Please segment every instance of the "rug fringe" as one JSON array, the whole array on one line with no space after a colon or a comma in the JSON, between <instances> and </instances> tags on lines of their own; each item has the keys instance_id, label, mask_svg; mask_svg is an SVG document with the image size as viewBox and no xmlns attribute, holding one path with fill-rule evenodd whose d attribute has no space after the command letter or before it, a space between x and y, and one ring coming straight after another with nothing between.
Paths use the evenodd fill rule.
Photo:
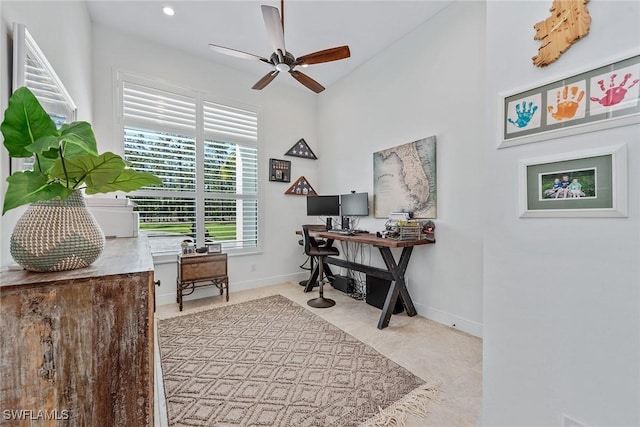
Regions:
<instances>
[{"instance_id":1,"label":"rug fringe","mask_svg":"<svg viewBox=\"0 0 640 427\"><path fill-rule=\"evenodd\" d=\"M359 425L359 427L389 426L392 427L402 427L406 425L407 414L413 414L423 419L427 414L427 406L430 401L441 402L438 396L440 389L441 382L430 382L422 385L413 390L408 394L384 409L379 407L379 413L374 417Z\"/></svg>"}]
</instances>

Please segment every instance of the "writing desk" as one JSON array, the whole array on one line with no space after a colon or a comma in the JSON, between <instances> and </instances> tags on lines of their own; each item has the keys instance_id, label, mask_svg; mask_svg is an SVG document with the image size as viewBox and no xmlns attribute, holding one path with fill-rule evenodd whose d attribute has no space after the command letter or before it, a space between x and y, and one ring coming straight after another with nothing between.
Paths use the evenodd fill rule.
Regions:
<instances>
[{"instance_id":1,"label":"writing desk","mask_svg":"<svg viewBox=\"0 0 640 427\"><path fill-rule=\"evenodd\" d=\"M327 246L332 246L334 240L372 245L378 248L386 266L387 270L334 257L325 257L324 270L330 276L334 276L327 263L348 269L357 271L380 278L391 281L391 285L387 294L380 318L377 326L379 330L388 326L394 307L399 296L408 315L414 317L417 313L406 287L405 274L414 246L436 243L435 240L422 239L418 240L397 240L390 238L382 238L370 233L360 233L351 235L321 231L310 231L310 236L327 239ZM318 265L317 262L303 291L310 292L318 278ZM402 248L402 252L397 263L391 251L392 248Z\"/></svg>"}]
</instances>

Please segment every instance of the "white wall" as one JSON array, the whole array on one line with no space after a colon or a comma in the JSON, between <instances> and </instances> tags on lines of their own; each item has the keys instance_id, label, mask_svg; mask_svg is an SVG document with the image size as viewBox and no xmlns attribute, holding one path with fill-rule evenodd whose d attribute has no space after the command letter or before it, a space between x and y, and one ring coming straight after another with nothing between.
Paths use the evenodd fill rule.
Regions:
<instances>
[{"instance_id":1,"label":"white wall","mask_svg":"<svg viewBox=\"0 0 640 427\"><path fill-rule=\"evenodd\" d=\"M85 2L71 1L60 2L40 1L10 1L2 0L2 21L0 25L0 55L2 66L0 70L0 106L3 113L6 108L11 89L10 67L12 63L10 37L14 21L25 25L57 73L78 108L78 120L92 120L91 33L91 23ZM16 222L26 208L11 210L1 218L0 235L0 268L13 262L9 253L9 239ZM5 180L8 174L8 156L3 146L0 157L0 194L4 195L6 188Z\"/></svg>"},{"instance_id":2,"label":"white wall","mask_svg":"<svg viewBox=\"0 0 640 427\"><path fill-rule=\"evenodd\" d=\"M437 193L436 245L415 247L408 270L409 290L418 313L478 336L482 335L482 206L487 194L481 185L483 170L483 146L481 138L484 124L484 4L480 2L460 2L447 8L323 93L318 103L318 129L322 151L320 158L320 181L326 193L342 193L352 190L369 192L371 200L373 195L373 152L410 142L433 135L437 136ZM383 230L385 221L371 217L360 222L360 227L372 231ZM381 265L380 256L373 250L371 260Z\"/></svg>"},{"instance_id":3,"label":"white wall","mask_svg":"<svg viewBox=\"0 0 640 427\"><path fill-rule=\"evenodd\" d=\"M298 88L276 81L260 92L250 88L258 80L256 76L230 69L177 50L125 35L95 23L93 33L94 51L94 98L95 129L100 151L112 150L122 154L122 142L118 137L113 76L119 70L200 91L222 101L237 102L258 107L261 112L260 130L261 158L259 163L263 198L261 215L263 234L263 254L230 257L229 264L231 291L300 279L302 271L298 267L304 259L295 232L305 219L305 197L283 195L290 184L268 182L268 158L285 158L292 161L292 181L302 174L314 184L317 174L317 162L282 155L301 138L305 139L315 151L318 144L316 133L316 96L302 87ZM157 296L158 304L175 303L176 265L172 263L156 265L156 277L163 281ZM211 287L195 293L194 298L214 293Z\"/></svg>"},{"instance_id":4,"label":"white wall","mask_svg":"<svg viewBox=\"0 0 640 427\"><path fill-rule=\"evenodd\" d=\"M540 43L533 40L533 24L548 17L550 2L516 2L490 1L487 5L486 109L485 168L485 188L501 187L485 206L484 241L484 394L483 424L490 426L561 426L563 413L589 426L640 426L640 200L637 188L640 183L640 127L635 125L497 150L498 132L496 128L498 92L530 87L584 71L640 46L640 2L592 1L587 4L592 20L590 34L571 47L558 61L542 69L533 66L531 59L537 52ZM522 159L616 144L627 143L629 172L629 217L617 219L520 219L517 210L517 162Z\"/></svg>"}]
</instances>

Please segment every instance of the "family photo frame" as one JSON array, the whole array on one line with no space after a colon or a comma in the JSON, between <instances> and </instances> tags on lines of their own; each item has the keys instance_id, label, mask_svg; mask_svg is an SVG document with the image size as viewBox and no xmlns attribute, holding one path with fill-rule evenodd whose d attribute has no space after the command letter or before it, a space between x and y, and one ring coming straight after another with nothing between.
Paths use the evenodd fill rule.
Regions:
<instances>
[{"instance_id":1,"label":"family photo frame","mask_svg":"<svg viewBox=\"0 0 640 427\"><path fill-rule=\"evenodd\" d=\"M624 217L628 216L627 187L627 150L625 144L604 147L519 161L519 217Z\"/></svg>"},{"instance_id":2,"label":"family photo frame","mask_svg":"<svg viewBox=\"0 0 640 427\"><path fill-rule=\"evenodd\" d=\"M499 128L501 132L498 148L503 148L615 127L640 123L640 54L636 53L574 75L530 88L499 96Z\"/></svg>"}]
</instances>

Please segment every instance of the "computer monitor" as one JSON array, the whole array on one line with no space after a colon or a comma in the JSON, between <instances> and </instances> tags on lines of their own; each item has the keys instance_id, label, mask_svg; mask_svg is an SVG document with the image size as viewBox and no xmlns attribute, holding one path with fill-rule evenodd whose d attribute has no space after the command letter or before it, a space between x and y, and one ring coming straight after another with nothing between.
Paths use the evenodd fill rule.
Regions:
<instances>
[{"instance_id":1,"label":"computer monitor","mask_svg":"<svg viewBox=\"0 0 640 427\"><path fill-rule=\"evenodd\" d=\"M320 195L316 196L307 196L307 216L336 216L340 215L340 201L338 195Z\"/></svg>"},{"instance_id":2,"label":"computer monitor","mask_svg":"<svg viewBox=\"0 0 640 427\"><path fill-rule=\"evenodd\" d=\"M356 193L344 194L340 196L341 214L343 216L369 216L368 193L364 193Z\"/></svg>"}]
</instances>

